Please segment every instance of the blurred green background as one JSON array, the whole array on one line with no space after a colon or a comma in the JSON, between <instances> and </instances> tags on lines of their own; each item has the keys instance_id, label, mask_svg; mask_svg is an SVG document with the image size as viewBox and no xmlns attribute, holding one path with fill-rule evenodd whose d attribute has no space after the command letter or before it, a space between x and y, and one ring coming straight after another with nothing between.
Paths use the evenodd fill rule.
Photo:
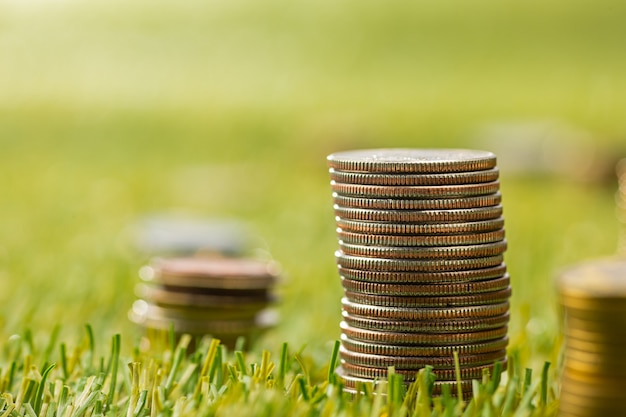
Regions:
<instances>
[{"instance_id":1,"label":"blurred green background","mask_svg":"<svg viewBox=\"0 0 626 417\"><path fill-rule=\"evenodd\" d=\"M2 339L30 327L37 338L45 339L57 323L72 336L88 321L104 340L121 331L126 342L135 343L143 333L127 320L138 269L147 259L132 246L127 227L144 214L172 211L244 220L265 238L272 254L284 267L280 325L259 343L273 350L283 341L328 351L329 342L339 338L341 285L334 266L335 228L325 156L337 150L373 147L483 147L498 153L509 250L506 257L513 283L511 339L525 341L532 361L550 357L558 346L558 311L553 282L560 268L584 259L616 252L619 228L615 215L613 162L618 159L626 137L626 3L619 1L389 1L349 0L283 1L60 1L0 1L0 311Z\"/></svg>"}]
</instances>

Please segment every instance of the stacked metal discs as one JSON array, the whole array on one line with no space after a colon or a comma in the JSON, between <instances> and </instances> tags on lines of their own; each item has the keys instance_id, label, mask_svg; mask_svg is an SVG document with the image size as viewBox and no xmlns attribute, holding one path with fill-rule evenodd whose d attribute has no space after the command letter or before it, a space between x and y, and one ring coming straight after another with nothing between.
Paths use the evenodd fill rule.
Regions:
<instances>
[{"instance_id":1,"label":"stacked metal discs","mask_svg":"<svg viewBox=\"0 0 626 417\"><path fill-rule=\"evenodd\" d=\"M626 256L626 159L622 159L617 165L618 185L617 202L618 218L621 224L621 230L619 242L619 253Z\"/></svg>"},{"instance_id":2,"label":"stacked metal discs","mask_svg":"<svg viewBox=\"0 0 626 417\"><path fill-rule=\"evenodd\" d=\"M342 331L341 366L336 372L345 380L346 390L354 392L360 383L386 378L390 365L409 382L414 380L419 369L432 364L438 377L435 393L445 384L454 390L471 391L471 380L481 378L484 370L492 370L495 362L506 362L507 330L511 289L503 258L506 246L495 154L482 151L434 149L376 149L336 153L328 156L340 250L335 253L344 290ZM456 387L453 354L459 353L461 387Z\"/></svg>"},{"instance_id":3,"label":"stacked metal discs","mask_svg":"<svg viewBox=\"0 0 626 417\"><path fill-rule=\"evenodd\" d=\"M566 318L565 331L565 357L561 388L559 416L563 417L610 416L626 416L626 404L624 400L624 385L626 385L626 331L626 260L609 259L586 263L562 273L559 285L560 295Z\"/></svg>"},{"instance_id":4,"label":"stacked metal discs","mask_svg":"<svg viewBox=\"0 0 626 417\"><path fill-rule=\"evenodd\" d=\"M278 271L276 263L242 258L215 258L187 257L181 258L159 259L141 269L140 274L143 283L137 286L136 295L140 298L134 304L130 314L131 320L149 329L168 329L172 324L176 333L188 333L194 335L209 334L219 339L227 346L232 346L240 335L252 339L265 329L274 325L277 317L269 307L276 300L271 290L278 277Z\"/></svg>"}]
</instances>

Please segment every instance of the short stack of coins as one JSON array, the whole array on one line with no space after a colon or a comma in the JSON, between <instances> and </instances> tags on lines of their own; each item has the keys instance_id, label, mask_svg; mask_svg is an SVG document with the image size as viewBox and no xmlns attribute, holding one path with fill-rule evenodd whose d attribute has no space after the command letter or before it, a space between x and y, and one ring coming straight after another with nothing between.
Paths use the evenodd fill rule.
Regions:
<instances>
[{"instance_id":1,"label":"short stack of coins","mask_svg":"<svg viewBox=\"0 0 626 417\"><path fill-rule=\"evenodd\" d=\"M355 392L361 383L385 379L391 366L409 382L415 380L418 371L428 365L432 365L437 378L435 395L447 384L453 392L470 392L472 379L480 379L485 371L492 372L496 361L506 365L507 330L511 289L503 258L506 246L495 154L483 151L438 149L375 149L340 152L328 156L340 249L335 254L344 291L341 348L341 365L337 370L348 392ZM456 383L454 352L458 353L461 383L460 388Z\"/></svg>"},{"instance_id":2,"label":"short stack of coins","mask_svg":"<svg viewBox=\"0 0 626 417\"><path fill-rule=\"evenodd\" d=\"M136 287L136 294L139 298L134 304L130 314L131 320L149 329L169 329L171 325L177 334L210 335L219 339L227 346L233 346L239 337L245 337L249 343L264 330L277 324L275 312L270 308L276 299L271 291L279 276L278 267L272 262L241 258L220 258L182 257L180 258L158 259L140 270L140 277L143 282Z\"/></svg>"},{"instance_id":3,"label":"short stack of coins","mask_svg":"<svg viewBox=\"0 0 626 417\"><path fill-rule=\"evenodd\" d=\"M562 374L559 417L625 416L624 387L626 383L626 285L626 259L605 259L590 262L577 266L562 273L559 282L559 290L565 317L565 334L564 367Z\"/></svg>"}]
</instances>

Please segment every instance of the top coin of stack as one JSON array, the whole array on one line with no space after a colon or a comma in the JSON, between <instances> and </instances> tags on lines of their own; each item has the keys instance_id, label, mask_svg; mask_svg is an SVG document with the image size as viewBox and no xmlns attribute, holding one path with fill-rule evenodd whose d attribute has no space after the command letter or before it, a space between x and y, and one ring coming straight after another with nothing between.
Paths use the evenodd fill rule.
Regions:
<instances>
[{"instance_id":1,"label":"top coin of stack","mask_svg":"<svg viewBox=\"0 0 626 417\"><path fill-rule=\"evenodd\" d=\"M168 329L171 324L176 332L197 335L209 334L220 339L226 346L233 346L240 335L250 339L261 331L275 324L276 318L274 312L268 308L276 300L271 290L278 277L277 265L272 262L242 258L220 258L182 257L178 258L157 259L152 264L141 269L140 274L143 283L137 286L136 293L139 298L129 314L132 321L151 329Z\"/></svg>"},{"instance_id":2,"label":"top coin of stack","mask_svg":"<svg viewBox=\"0 0 626 417\"><path fill-rule=\"evenodd\" d=\"M559 290L565 314L565 358L561 384L559 416L564 417L626 416L623 387L626 382L626 359L623 354L626 350L626 259L606 259L586 263L573 268L560 275Z\"/></svg>"},{"instance_id":3,"label":"top coin of stack","mask_svg":"<svg viewBox=\"0 0 626 417\"><path fill-rule=\"evenodd\" d=\"M471 380L482 377L483 369L491 370L496 361L506 362L508 312L511 289L503 258L506 246L495 154L483 151L446 149L374 149L335 153L328 157L340 249L335 253L344 290L342 331L341 366L337 371L344 380L347 391L354 391L359 383L387 377L387 367L392 366L409 381L414 380L418 370L432 364L438 379L436 390L446 383L455 389L471 391ZM453 356L453 351L458 351L461 368L461 387L456 387Z\"/></svg>"}]
</instances>

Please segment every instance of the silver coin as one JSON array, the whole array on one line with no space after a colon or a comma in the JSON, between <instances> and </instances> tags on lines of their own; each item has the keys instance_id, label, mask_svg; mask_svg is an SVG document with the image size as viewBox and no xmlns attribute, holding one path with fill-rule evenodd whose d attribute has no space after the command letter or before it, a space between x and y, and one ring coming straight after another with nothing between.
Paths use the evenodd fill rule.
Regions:
<instances>
[{"instance_id":1,"label":"silver coin","mask_svg":"<svg viewBox=\"0 0 626 417\"><path fill-rule=\"evenodd\" d=\"M487 183L456 185L432 186L382 186L338 183L331 180L331 187L332 191L340 195L364 197L381 198L416 199L444 199L470 197L493 194L499 191L500 185L498 181Z\"/></svg>"},{"instance_id":2,"label":"silver coin","mask_svg":"<svg viewBox=\"0 0 626 417\"><path fill-rule=\"evenodd\" d=\"M415 149L390 148L386 149L371 149L355 150L333 153L327 157L329 167L341 171L370 172L410 173L433 173L479 171L494 168L496 164L496 156L490 152L477 150L455 149Z\"/></svg>"},{"instance_id":3,"label":"silver coin","mask_svg":"<svg viewBox=\"0 0 626 417\"><path fill-rule=\"evenodd\" d=\"M337 250L336 255L337 264L344 268L365 270L403 272L435 272L458 271L469 269L482 269L496 266L503 262L503 256L501 255L486 257L459 259L414 260L373 258L351 256Z\"/></svg>"},{"instance_id":4,"label":"silver coin","mask_svg":"<svg viewBox=\"0 0 626 417\"><path fill-rule=\"evenodd\" d=\"M465 234L443 235L377 235L361 233L356 233L337 228L337 236L342 242L360 245L377 246L421 247L431 247L452 246L473 245L491 243L504 240L506 230L502 229L491 232Z\"/></svg>"},{"instance_id":5,"label":"silver coin","mask_svg":"<svg viewBox=\"0 0 626 417\"><path fill-rule=\"evenodd\" d=\"M367 282L382 283L394 283L415 284L422 283L426 284L433 283L462 283L490 279L501 277L506 273L506 264L500 264L493 267L478 269L453 271L435 272L411 272L383 271L363 270L347 268L339 266L339 275L349 279Z\"/></svg>"},{"instance_id":6,"label":"silver coin","mask_svg":"<svg viewBox=\"0 0 626 417\"><path fill-rule=\"evenodd\" d=\"M342 207L349 207L367 209L396 210L426 210L449 209L460 209L484 207L495 206L501 203L502 198L500 192L487 195L471 197L442 199L401 199L379 198L369 198L339 195L338 193L333 193L333 197L334 203Z\"/></svg>"},{"instance_id":7,"label":"silver coin","mask_svg":"<svg viewBox=\"0 0 626 417\"><path fill-rule=\"evenodd\" d=\"M497 168L480 171L453 173L431 174L396 174L353 172L340 171L332 168L329 170L331 179L339 183L371 185L404 186L427 185L448 185L491 182L497 180L499 176L499 172Z\"/></svg>"},{"instance_id":8,"label":"silver coin","mask_svg":"<svg viewBox=\"0 0 626 417\"><path fill-rule=\"evenodd\" d=\"M337 226L343 230L355 233L371 234L378 235L443 235L458 234L481 233L495 231L504 228L504 218L500 218L489 220L470 222L444 223L393 223L371 222L348 220L337 217L336 222Z\"/></svg>"},{"instance_id":9,"label":"silver coin","mask_svg":"<svg viewBox=\"0 0 626 417\"><path fill-rule=\"evenodd\" d=\"M347 219L363 221L404 223L439 223L462 222L470 222L500 218L502 214L502 205L488 207L464 209L438 210L422 210L418 211L406 210L374 210L346 208L336 205L334 207L335 215L343 219Z\"/></svg>"},{"instance_id":10,"label":"silver coin","mask_svg":"<svg viewBox=\"0 0 626 417\"><path fill-rule=\"evenodd\" d=\"M416 259L461 259L487 257L503 254L507 248L507 242L503 241L492 243L477 245L454 246L438 247L419 247L375 246L357 245L339 241L340 250L347 255L377 258L400 259L418 260Z\"/></svg>"}]
</instances>

